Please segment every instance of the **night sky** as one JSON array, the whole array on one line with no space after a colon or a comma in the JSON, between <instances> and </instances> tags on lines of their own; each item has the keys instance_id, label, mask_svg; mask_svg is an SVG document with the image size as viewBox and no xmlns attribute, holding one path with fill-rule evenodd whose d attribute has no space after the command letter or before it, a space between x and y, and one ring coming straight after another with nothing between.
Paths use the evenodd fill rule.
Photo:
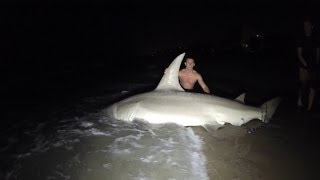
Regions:
<instances>
[{"instance_id":1,"label":"night sky","mask_svg":"<svg viewBox=\"0 0 320 180\"><path fill-rule=\"evenodd\" d=\"M55 1L34 2L17 2L9 6L2 7L1 11L2 23L5 25L3 31L5 41L2 41L2 45L9 53L7 62L12 62L12 53L16 62L28 58L40 61L62 55L66 57L82 56L96 56L104 58L115 52L130 54L144 53L151 50L167 49L199 42L208 41L218 47L219 42L231 38L237 38L243 24L256 27L273 34L280 34L284 36L291 36L298 31L301 21L306 17L317 18L316 1L226 1L195 1L191 2L177 1L134 2L130 1L73 1L60 2Z\"/></svg>"},{"instance_id":2,"label":"night sky","mask_svg":"<svg viewBox=\"0 0 320 180\"><path fill-rule=\"evenodd\" d=\"M302 23L305 18L311 18L315 23L316 29L318 25L318 14L316 1L197 1L158 1L142 2L124 0L120 1L40 1L16 2L1 7L1 47L2 51L1 66L4 77L5 91L17 93L22 89L39 86L50 82L49 78L70 69L82 73L83 68L101 64L107 69L115 64L123 65L126 61L131 63L139 60L138 56L154 54L160 55L173 49L187 49L191 47L202 48L212 48L216 50L231 47L235 44L239 46L243 27L250 27L270 38L275 37L271 48L285 49L294 47L294 38L302 29ZM171 54L171 58L178 54ZM286 45L282 45L284 40ZM82 79L79 75L78 80Z\"/></svg>"}]
</instances>

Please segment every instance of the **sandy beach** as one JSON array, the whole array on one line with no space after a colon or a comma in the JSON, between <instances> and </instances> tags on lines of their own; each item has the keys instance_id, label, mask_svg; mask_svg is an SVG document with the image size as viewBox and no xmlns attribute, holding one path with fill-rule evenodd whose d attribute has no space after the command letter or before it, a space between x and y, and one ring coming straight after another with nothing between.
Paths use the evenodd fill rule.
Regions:
<instances>
[{"instance_id":1,"label":"sandy beach","mask_svg":"<svg viewBox=\"0 0 320 180\"><path fill-rule=\"evenodd\" d=\"M260 179L272 180L279 179L316 179L317 176L316 167L318 160L316 141L316 135L311 133L303 124L299 127L297 123L306 119L306 115L294 112L287 113L293 109L286 108L284 103L276 113L274 121L268 126L258 129L252 133L247 133L248 129L253 128L260 127L262 123L258 120L254 120L240 127L230 125L226 125L222 128L213 132L209 132L201 127L194 127L193 130L201 137L204 142L204 150L207 160L208 176L212 179L220 179L222 180L237 179L255 180ZM283 123L282 121L290 120L297 125Z\"/></svg>"}]
</instances>

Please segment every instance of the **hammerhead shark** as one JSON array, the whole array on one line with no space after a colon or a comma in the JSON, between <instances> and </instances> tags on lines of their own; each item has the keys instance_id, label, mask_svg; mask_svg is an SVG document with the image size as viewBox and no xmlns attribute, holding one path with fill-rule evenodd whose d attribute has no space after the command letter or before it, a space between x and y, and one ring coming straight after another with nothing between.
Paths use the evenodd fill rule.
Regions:
<instances>
[{"instance_id":1,"label":"hammerhead shark","mask_svg":"<svg viewBox=\"0 0 320 180\"><path fill-rule=\"evenodd\" d=\"M230 99L208 94L185 92L181 85L180 86L178 75L181 63L186 53L183 53L176 57L167 69L157 87L152 91L132 96L115 103L103 110L110 117L120 120L130 121L137 120L141 120L156 124L165 123L175 123L184 126L201 126L205 127L210 126L217 129L227 123L229 123L235 126L240 126L254 119L258 119L265 123L269 122L276 110L282 98L274 98L264 103L259 107L252 106L244 104L245 93L234 99Z\"/></svg>"}]
</instances>

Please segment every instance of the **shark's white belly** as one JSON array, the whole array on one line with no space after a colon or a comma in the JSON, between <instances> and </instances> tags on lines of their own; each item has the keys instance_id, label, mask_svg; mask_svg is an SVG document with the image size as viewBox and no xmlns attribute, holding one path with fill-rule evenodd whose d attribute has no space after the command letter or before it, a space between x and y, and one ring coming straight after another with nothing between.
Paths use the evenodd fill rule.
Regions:
<instances>
[{"instance_id":1,"label":"shark's white belly","mask_svg":"<svg viewBox=\"0 0 320 180\"><path fill-rule=\"evenodd\" d=\"M222 125L225 123L230 123L234 125L240 125L254 118L259 118L260 114L260 109L238 103L228 99L200 94L181 92L151 91L153 92L146 93L128 98L113 105L108 110L109 114L118 119L130 121L135 119L139 119L147 121L151 123L166 123L171 122L186 126L200 126L206 124L218 124Z\"/></svg>"}]
</instances>

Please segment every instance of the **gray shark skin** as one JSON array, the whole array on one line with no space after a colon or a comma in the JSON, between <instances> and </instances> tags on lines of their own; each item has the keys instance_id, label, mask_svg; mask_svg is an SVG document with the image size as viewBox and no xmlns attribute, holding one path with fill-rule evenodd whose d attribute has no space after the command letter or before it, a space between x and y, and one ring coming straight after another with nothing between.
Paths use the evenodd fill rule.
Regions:
<instances>
[{"instance_id":1,"label":"gray shark skin","mask_svg":"<svg viewBox=\"0 0 320 180\"><path fill-rule=\"evenodd\" d=\"M258 119L266 123L270 120L275 112L277 107L281 100L280 98L275 98L268 101L259 107L255 107L247 105L243 102L245 94L243 94L234 100L229 99L207 94L185 92L179 83L178 76L180 65L184 57L185 53L183 53L175 58L168 68L166 72L155 90L148 92L132 96L128 98L115 103L103 110L109 116L119 120L131 121L136 120L141 120L156 124L165 123L175 123L184 126L211 126L217 128L222 126L226 123L229 123L235 126L239 126L253 119Z\"/></svg>"}]
</instances>

